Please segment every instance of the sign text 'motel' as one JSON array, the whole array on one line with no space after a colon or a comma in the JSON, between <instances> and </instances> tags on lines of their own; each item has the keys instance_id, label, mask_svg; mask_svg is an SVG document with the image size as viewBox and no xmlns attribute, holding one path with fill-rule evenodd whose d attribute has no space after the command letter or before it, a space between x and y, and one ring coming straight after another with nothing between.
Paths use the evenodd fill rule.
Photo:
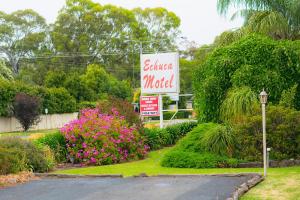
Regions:
<instances>
[{"instance_id":1,"label":"sign text 'motel'","mask_svg":"<svg viewBox=\"0 0 300 200\"><path fill-rule=\"evenodd\" d=\"M179 93L179 58L178 53L162 53L158 54L145 54L141 55L141 90L142 94L151 94L174 93Z\"/></svg>"}]
</instances>

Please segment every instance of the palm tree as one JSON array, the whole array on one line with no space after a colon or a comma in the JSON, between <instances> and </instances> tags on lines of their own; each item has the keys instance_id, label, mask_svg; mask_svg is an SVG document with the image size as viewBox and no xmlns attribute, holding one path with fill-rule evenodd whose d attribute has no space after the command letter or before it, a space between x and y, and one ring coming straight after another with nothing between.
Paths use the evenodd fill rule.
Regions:
<instances>
[{"instance_id":1,"label":"palm tree","mask_svg":"<svg viewBox=\"0 0 300 200\"><path fill-rule=\"evenodd\" d=\"M245 22L244 31L264 33L269 35L276 39L291 39L293 40L300 39L300 0L218 0L218 10L220 14L226 14L229 8L233 6L242 9L233 16L234 19L237 16L241 16L245 18Z\"/></svg>"}]
</instances>

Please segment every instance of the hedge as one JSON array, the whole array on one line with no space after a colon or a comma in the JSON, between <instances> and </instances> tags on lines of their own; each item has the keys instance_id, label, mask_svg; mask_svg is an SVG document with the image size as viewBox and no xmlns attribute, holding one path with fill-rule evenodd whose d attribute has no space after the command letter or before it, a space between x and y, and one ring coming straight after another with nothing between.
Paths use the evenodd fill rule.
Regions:
<instances>
[{"instance_id":1,"label":"hedge","mask_svg":"<svg viewBox=\"0 0 300 200\"><path fill-rule=\"evenodd\" d=\"M174 145L178 140L184 136L194 128L198 124L195 122L186 122L184 123L178 124L170 126L167 127L162 129L156 128L149 129L147 128L144 129L144 137L145 135L147 145L149 146L151 150L154 150L162 148L166 146Z\"/></svg>"},{"instance_id":2,"label":"hedge","mask_svg":"<svg viewBox=\"0 0 300 200\"><path fill-rule=\"evenodd\" d=\"M24 83L0 80L0 116L12 116L12 105L16 94L21 92L27 94L39 97L42 104L41 108L41 112L45 112L44 111L47 107L49 114L58 113L65 113L76 112L77 108L75 99L70 95L66 89L62 88L46 88L38 86L33 86L25 85Z\"/></svg>"}]
</instances>

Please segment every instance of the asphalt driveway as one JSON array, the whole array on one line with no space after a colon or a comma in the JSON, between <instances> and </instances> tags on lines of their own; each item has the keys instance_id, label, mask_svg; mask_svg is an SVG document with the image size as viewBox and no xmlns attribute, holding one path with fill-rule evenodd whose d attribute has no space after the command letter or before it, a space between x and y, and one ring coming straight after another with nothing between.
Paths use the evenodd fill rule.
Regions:
<instances>
[{"instance_id":1,"label":"asphalt driveway","mask_svg":"<svg viewBox=\"0 0 300 200\"><path fill-rule=\"evenodd\" d=\"M222 200L228 198L239 185L251 178L250 176L233 177L223 176L177 176L173 177L148 177L126 178L69 178L63 179L47 178L0 190L0 199L3 200Z\"/></svg>"}]
</instances>

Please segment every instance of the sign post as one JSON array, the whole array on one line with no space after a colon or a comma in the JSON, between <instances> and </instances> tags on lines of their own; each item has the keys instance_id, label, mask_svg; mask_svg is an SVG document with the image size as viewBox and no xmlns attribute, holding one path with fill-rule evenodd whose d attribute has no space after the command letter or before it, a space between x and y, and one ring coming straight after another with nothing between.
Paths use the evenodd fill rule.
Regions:
<instances>
[{"instance_id":1,"label":"sign post","mask_svg":"<svg viewBox=\"0 0 300 200\"><path fill-rule=\"evenodd\" d=\"M160 127L163 128L163 101L162 94L166 94L168 93L175 94L179 94L180 90L179 69L179 57L178 53L162 53L158 54L141 54L141 94L159 94L159 109L160 123Z\"/></svg>"}]
</instances>

